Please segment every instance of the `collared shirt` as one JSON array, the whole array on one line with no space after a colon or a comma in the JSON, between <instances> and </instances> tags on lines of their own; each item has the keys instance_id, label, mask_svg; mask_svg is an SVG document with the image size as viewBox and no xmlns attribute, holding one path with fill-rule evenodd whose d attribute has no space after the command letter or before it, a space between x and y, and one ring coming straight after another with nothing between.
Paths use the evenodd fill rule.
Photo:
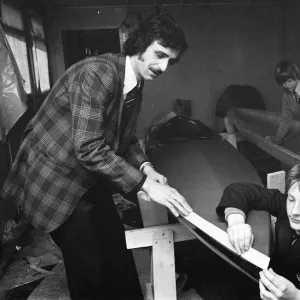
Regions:
<instances>
[{"instance_id":1,"label":"collared shirt","mask_svg":"<svg viewBox=\"0 0 300 300\"><path fill-rule=\"evenodd\" d=\"M124 85L123 89L123 93L124 99L128 92L130 92L137 84L138 86L138 82L136 76L132 67L131 61L129 56L126 56L125 71Z\"/></svg>"},{"instance_id":2,"label":"collared shirt","mask_svg":"<svg viewBox=\"0 0 300 300\"><path fill-rule=\"evenodd\" d=\"M137 85L140 83L137 80L136 76L132 67L131 61L129 56L126 56L125 69L125 74L123 92L123 97L125 98L128 93L129 92ZM150 162L145 162L140 166L139 170L142 171L143 171L146 165L152 166Z\"/></svg>"}]
</instances>

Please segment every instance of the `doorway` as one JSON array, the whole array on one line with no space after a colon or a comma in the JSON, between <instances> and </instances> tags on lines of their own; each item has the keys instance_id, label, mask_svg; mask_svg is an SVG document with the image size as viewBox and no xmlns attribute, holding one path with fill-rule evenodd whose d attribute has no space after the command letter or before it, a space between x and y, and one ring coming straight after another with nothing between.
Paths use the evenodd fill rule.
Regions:
<instances>
[{"instance_id":1,"label":"doorway","mask_svg":"<svg viewBox=\"0 0 300 300\"><path fill-rule=\"evenodd\" d=\"M85 58L106 53L120 53L120 42L119 33L118 29L96 29L94 30L66 30L62 31L63 46L65 63L67 68L79 61Z\"/></svg>"}]
</instances>

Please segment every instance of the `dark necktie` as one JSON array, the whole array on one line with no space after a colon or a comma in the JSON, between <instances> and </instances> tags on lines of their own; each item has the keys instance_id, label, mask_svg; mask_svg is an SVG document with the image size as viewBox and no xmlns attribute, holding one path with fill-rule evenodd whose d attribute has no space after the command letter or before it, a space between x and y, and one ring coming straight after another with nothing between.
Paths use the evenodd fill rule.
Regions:
<instances>
[{"instance_id":1,"label":"dark necktie","mask_svg":"<svg viewBox=\"0 0 300 300\"><path fill-rule=\"evenodd\" d=\"M135 86L126 96L125 100L124 101L124 109L128 110L127 111L127 113L130 113L135 102L137 93L138 91L138 86Z\"/></svg>"},{"instance_id":2,"label":"dark necktie","mask_svg":"<svg viewBox=\"0 0 300 300\"><path fill-rule=\"evenodd\" d=\"M136 99L140 98L143 89L144 81L142 81L138 84L129 92L127 94L124 101L124 109L126 109L128 113L130 113L135 103Z\"/></svg>"}]
</instances>

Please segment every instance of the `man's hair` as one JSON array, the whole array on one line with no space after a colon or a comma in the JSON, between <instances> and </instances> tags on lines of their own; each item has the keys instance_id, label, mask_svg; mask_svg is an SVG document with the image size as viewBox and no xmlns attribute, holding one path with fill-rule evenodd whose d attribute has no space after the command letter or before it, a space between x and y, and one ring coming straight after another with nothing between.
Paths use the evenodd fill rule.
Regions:
<instances>
[{"instance_id":1,"label":"man's hair","mask_svg":"<svg viewBox=\"0 0 300 300\"><path fill-rule=\"evenodd\" d=\"M293 168L288 171L286 178L286 185L287 191L289 190L294 183L300 183L300 164L298 164L293 167Z\"/></svg>"},{"instance_id":2,"label":"man's hair","mask_svg":"<svg viewBox=\"0 0 300 300\"><path fill-rule=\"evenodd\" d=\"M165 13L158 13L151 16L141 23L139 27L135 30L129 34L129 38L125 41L124 46L124 54L131 56L144 53L147 48L155 41L164 47L170 48L179 52L179 58L184 52L188 47L185 37L185 35L175 22L173 18L169 15Z\"/></svg>"},{"instance_id":3,"label":"man's hair","mask_svg":"<svg viewBox=\"0 0 300 300\"><path fill-rule=\"evenodd\" d=\"M275 69L275 79L279 86L283 84L288 80L290 79L295 80L299 78L299 70L296 64L288 60L286 60L278 63Z\"/></svg>"}]
</instances>

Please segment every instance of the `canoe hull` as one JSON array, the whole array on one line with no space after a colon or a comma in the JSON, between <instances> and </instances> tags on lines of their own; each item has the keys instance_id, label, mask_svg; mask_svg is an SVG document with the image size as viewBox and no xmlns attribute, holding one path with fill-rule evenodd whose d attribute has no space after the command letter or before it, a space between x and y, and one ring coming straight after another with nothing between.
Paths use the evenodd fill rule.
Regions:
<instances>
[{"instance_id":1,"label":"canoe hull","mask_svg":"<svg viewBox=\"0 0 300 300\"><path fill-rule=\"evenodd\" d=\"M215 209L219 202L225 187L232 182L241 181L251 182L261 184L261 181L254 167L229 143L216 134L212 140L198 140L170 145L157 150L151 153L151 158L156 169L167 177L170 185L176 188L179 192L183 194L195 212L202 217L225 231L227 227L226 223L218 219ZM252 227L255 238L254 248L268 256L270 252L270 215L265 212L251 211L247 220Z\"/></svg>"}]
</instances>

